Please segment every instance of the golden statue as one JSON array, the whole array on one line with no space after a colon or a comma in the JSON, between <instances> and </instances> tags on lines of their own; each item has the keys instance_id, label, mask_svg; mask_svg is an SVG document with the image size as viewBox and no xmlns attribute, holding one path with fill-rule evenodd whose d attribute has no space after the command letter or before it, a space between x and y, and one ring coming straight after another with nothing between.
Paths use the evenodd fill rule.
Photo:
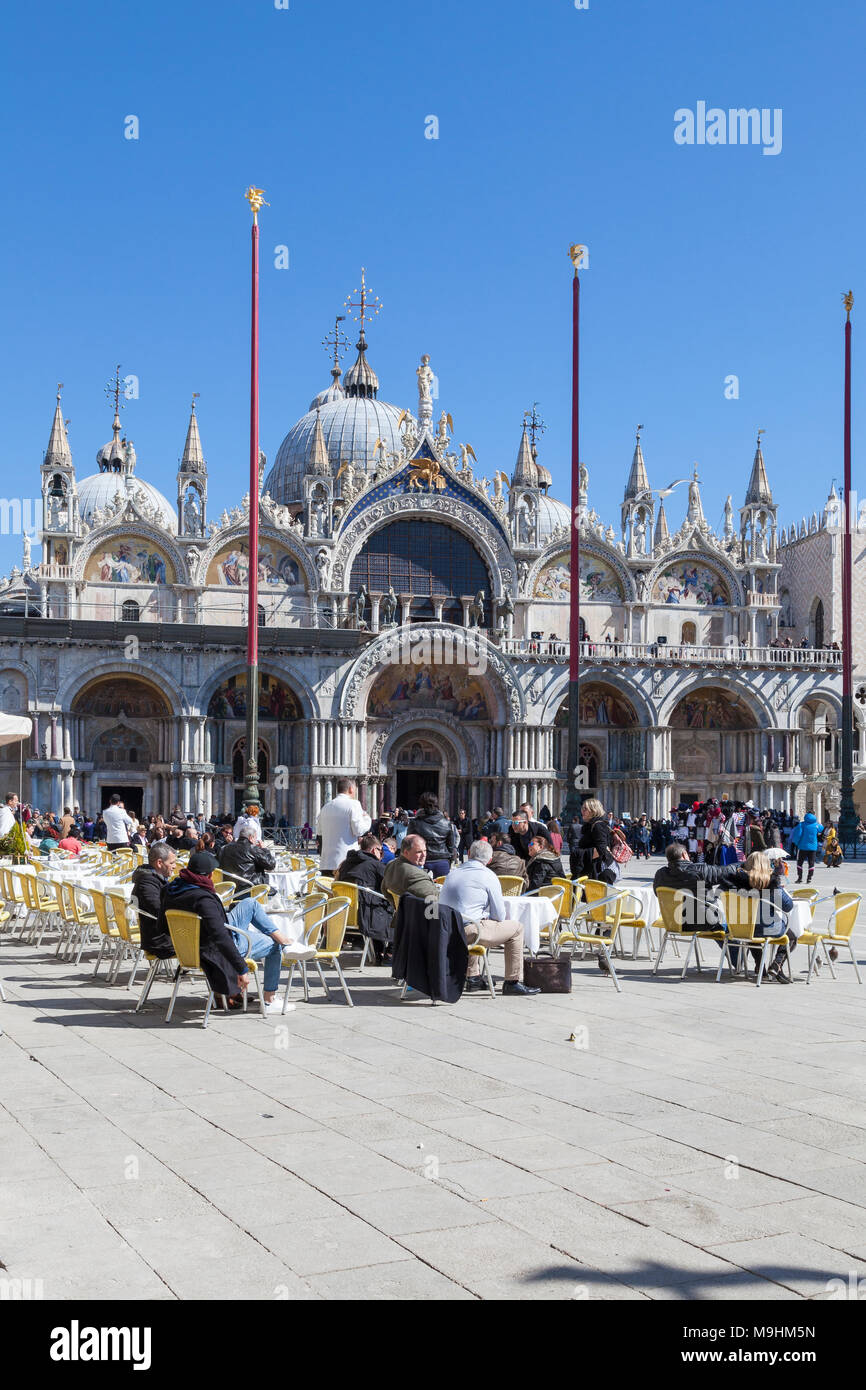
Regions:
<instances>
[{"instance_id":1,"label":"golden statue","mask_svg":"<svg viewBox=\"0 0 866 1390\"><path fill-rule=\"evenodd\" d=\"M413 462L413 470L410 474L408 480L408 488L419 490L425 484L428 491L433 489L442 490L446 485L446 480L437 461L433 459L419 458Z\"/></svg>"},{"instance_id":2,"label":"golden statue","mask_svg":"<svg viewBox=\"0 0 866 1390\"><path fill-rule=\"evenodd\" d=\"M264 190L250 186L244 195L249 202L255 220L257 220L257 214L263 205L269 207L264 198Z\"/></svg>"},{"instance_id":3,"label":"golden statue","mask_svg":"<svg viewBox=\"0 0 866 1390\"><path fill-rule=\"evenodd\" d=\"M578 271L583 266L584 258L588 251L587 246L582 244L572 244L569 248L568 254L574 266L575 275Z\"/></svg>"},{"instance_id":4,"label":"golden statue","mask_svg":"<svg viewBox=\"0 0 866 1390\"><path fill-rule=\"evenodd\" d=\"M853 291L849 291L843 295L843 304L846 309L847 317L850 318L850 314L854 303Z\"/></svg>"}]
</instances>

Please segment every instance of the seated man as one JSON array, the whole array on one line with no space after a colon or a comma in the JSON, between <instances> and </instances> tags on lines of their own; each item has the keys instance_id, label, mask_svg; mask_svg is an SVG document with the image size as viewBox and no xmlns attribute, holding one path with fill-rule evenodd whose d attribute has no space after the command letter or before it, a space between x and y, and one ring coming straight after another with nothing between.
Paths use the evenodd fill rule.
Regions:
<instances>
[{"instance_id":1,"label":"seated man","mask_svg":"<svg viewBox=\"0 0 866 1390\"><path fill-rule=\"evenodd\" d=\"M382 892L393 892L399 899L405 892L424 899L438 899L441 885L434 883L431 875L424 867L427 849L423 836L408 833L403 840L399 856L386 866L382 880Z\"/></svg>"},{"instance_id":2,"label":"seated man","mask_svg":"<svg viewBox=\"0 0 866 1390\"><path fill-rule=\"evenodd\" d=\"M382 844L376 835L368 833L361 836L358 850L350 850L335 874L335 880L357 885L362 889L370 889L384 897L383 882L385 867L382 858ZM387 951L393 914L390 900L381 902L369 893L360 890L358 894L358 928L364 935L372 940L377 964L383 963Z\"/></svg>"},{"instance_id":3,"label":"seated man","mask_svg":"<svg viewBox=\"0 0 866 1390\"><path fill-rule=\"evenodd\" d=\"M143 950L162 959L171 959L175 953L168 930L159 927L164 889L176 866L176 853L172 846L164 842L155 841L150 847L148 853L148 864L137 867L132 878L133 896L138 905L140 939Z\"/></svg>"},{"instance_id":4,"label":"seated man","mask_svg":"<svg viewBox=\"0 0 866 1390\"><path fill-rule=\"evenodd\" d=\"M510 839L515 852L524 862L529 860L529 843L534 835L543 838L548 849L552 848L546 828L534 833L530 830L529 819L523 811L517 811L512 818L510 834Z\"/></svg>"},{"instance_id":5,"label":"seated man","mask_svg":"<svg viewBox=\"0 0 866 1390\"><path fill-rule=\"evenodd\" d=\"M706 889L710 887L731 888L735 886L733 871L738 866L725 866L691 862L685 845L677 840L668 846L666 852L666 863L657 870L654 876L653 885L655 891L660 887L682 890L696 899L693 905L686 905L685 925L708 930L724 928L725 922L721 904L710 904L708 909Z\"/></svg>"},{"instance_id":6,"label":"seated man","mask_svg":"<svg viewBox=\"0 0 866 1390\"><path fill-rule=\"evenodd\" d=\"M261 832L257 823L250 823L243 825L237 837L220 849L219 866L225 876L237 885L236 896L238 900L245 898L253 884L267 884L267 874L276 868L275 856L261 846Z\"/></svg>"},{"instance_id":7,"label":"seated man","mask_svg":"<svg viewBox=\"0 0 866 1390\"><path fill-rule=\"evenodd\" d=\"M308 960L316 956L315 947L296 944L292 937L280 930L257 900L248 898L234 905L228 915L213 887L212 874L218 863L214 856L204 850L191 855L188 867L166 886L163 896L159 927L168 933L165 913L171 909L195 913L200 919L200 957L203 971L213 992L227 997L231 1007L240 1007L243 993L250 983L245 958L264 962L263 988L266 1012L279 1013L282 1007L276 997L284 951L292 960ZM232 926L242 928L251 939L248 948L244 937L236 937L229 931ZM286 1009L295 1008L290 1002Z\"/></svg>"},{"instance_id":8,"label":"seated man","mask_svg":"<svg viewBox=\"0 0 866 1390\"><path fill-rule=\"evenodd\" d=\"M505 903L497 877L488 867L493 853L489 842L479 840L472 843L467 860L452 869L439 893L439 904L456 910L462 917L467 943L478 943L485 946L505 945L505 979L501 993L524 996L541 992L523 984L524 931L522 924L507 918ZM481 974L481 958L476 955L470 955L466 984L467 991L487 989Z\"/></svg>"},{"instance_id":9,"label":"seated man","mask_svg":"<svg viewBox=\"0 0 866 1390\"><path fill-rule=\"evenodd\" d=\"M490 870L498 876L512 876L522 878L525 890L528 886L528 879L525 861L515 854L507 835L499 831L495 831L488 837L493 853L489 866Z\"/></svg>"},{"instance_id":10,"label":"seated man","mask_svg":"<svg viewBox=\"0 0 866 1390\"><path fill-rule=\"evenodd\" d=\"M555 854L549 841L540 836L533 836L528 843L529 858L526 867L529 890L532 891L552 883L554 877L562 876L562 864L561 857Z\"/></svg>"}]
</instances>

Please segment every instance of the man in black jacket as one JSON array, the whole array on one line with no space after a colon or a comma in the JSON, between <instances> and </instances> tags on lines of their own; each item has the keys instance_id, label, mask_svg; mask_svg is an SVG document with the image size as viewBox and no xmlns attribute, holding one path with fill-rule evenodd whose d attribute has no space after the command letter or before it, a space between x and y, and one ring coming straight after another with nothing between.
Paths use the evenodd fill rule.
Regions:
<instances>
[{"instance_id":1,"label":"man in black jacket","mask_svg":"<svg viewBox=\"0 0 866 1390\"><path fill-rule=\"evenodd\" d=\"M529 846L532 839L537 838L543 840L545 850L552 851L552 844L545 826L535 832L530 829L529 820L524 811L518 811L513 815L509 837L516 855L526 862L530 857Z\"/></svg>"},{"instance_id":2,"label":"man in black jacket","mask_svg":"<svg viewBox=\"0 0 866 1390\"><path fill-rule=\"evenodd\" d=\"M725 925L721 904L711 904L708 912L706 889L713 887L726 889L735 887L735 878L738 865L720 866L690 861L687 849L681 842L674 842L666 849L666 863L657 870L652 884L656 892L660 887L681 890L695 899L694 905L686 904L684 923L690 926L712 928Z\"/></svg>"},{"instance_id":3,"label":"man in black jacket","mask_svg":"<svg viewBox=\"0 0 866 1390\"><path fill-rule=\"evenodd\" d=\"M424 792L420 798L418 815L409 822L408 834L421 836L426 846L426 868L436 877L447 875L457 851L458 835L450 819L440 811L437 796L431 792Z\"/></svg>"},{"instance_id":4,"label":"man in black jacket","mask_svg":"<svg viewBox=\"0 0 866 1390\"><path fill-rule=\"evenodd\" d=\"M165 842L153 842L148 853L148 865L137 867L132 878L132 892L139 909L139 925L141 945L145 951L162 959L168 959L174 957L174 948L167 930L159 927L164 889L176 865L176 855L174 849Z\"/></svg>"},{"instance_id":5,"label":"man in black jacket","mask_svg":"<svg viewBox=\"0 0 866 1390\"><path fill-rule=\"evenodd\" d=\"M350 850L335 874L335 880L357 885L361 889L369 889L381 895L384 901L380 902L370 893L362 891L358 892L358 927L365 937L369 937L373 941L376 960L380 965L385 959L393 915L390 900L386 897L382 884L385 868L382 862L382 844L377 836L369 832L361 837L358 850Z\"/></svg>"},{"instance_id":6,"label":"man in black jacket","mask_svg":"<svg viewBox=\"0 0 866 1390\"><path fill-rule=\"evenodd\" d=\"M246 824L241 830L238 839L226 844L220 851L219 866L225 876L236 884L236 901L248 896L252 884L267 884L267 873L275 869L276 861L273 855L262 847L258 827Z\"/></svg>"}]
</instances>

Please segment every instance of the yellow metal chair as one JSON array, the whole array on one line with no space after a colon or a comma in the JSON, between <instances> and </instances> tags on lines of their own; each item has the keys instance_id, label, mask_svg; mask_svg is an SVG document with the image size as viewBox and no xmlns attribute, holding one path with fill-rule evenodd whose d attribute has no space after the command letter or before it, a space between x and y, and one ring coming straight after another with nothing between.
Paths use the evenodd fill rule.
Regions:
<instances>
[{"instance_id":1,"label":"yellow metal chair","mask_svg":"<svg viewBox=\"0 0 866 1390\"><path fill-rule=\"evenodd\" d=\"M399 896L395 891L386 889L386 893L392 904L395 914L399 907Z\"/></svg>"},{"instance_id":2,"label":"yellow metal chair","mask_svg":"<svg viewBox=\"0 0 866 1390\"><path fill-rule=\"evenodd\" d=\"M850 891L833 895L829 898L835 905L828 922L829 931L818 931L812 930L801 933L797 941L809 948L809 965L806 984L810 983L816 967L818 949L822 951L832 977L836 979L833 963L827 949L828 945L848 950L859 985L863 983L853 948L852 935L859 911L862 895Z\"/></svg>"},{"instance_id":3,"label":"yellow metal chair","mask_svg":"<svg viewBox=\"0 0 866 1390\"><path fill-rule=\"evenodd\" d=\"M653 924L647 922L643 916L643 905L641 899L622 884L615 885L623 896L624 904L620 922L621 928L628 928L632 930L633 934L632 959L637 960L640 942L646 938L648 959L651 963L653 959L653 946L650 929Z\"/></svg>"},{"instance_id":4,"label":"yellow metal chair","mask_svg":"<svg viewBox=\"0 0 866 1390\"><path fill-rule=\"evenodd\" d=\"M729 890L721 893L728 930L724 938L722 953L716 977L718 982L726 962L733 977L741 971L745 979L748 968L748 953L754 950L760 952L755 982L758 988L764 976L768 952L782 946L786 953L789 977L791 973L789 944L785 928L786 920L785 914L768 900ZM762 910L771 912L780 929L774 936L758 935L756 931ZM736 964L732 959L731 949L734 945L738 947Z\"/></svg>"},{"instance_id":5,"label":"yellow metal chair","mask_svg":"<svg viewBox=\"0 0 866 1390\"><path fill-rule=\"evenodd\" d=\"M498 875L499 883L504 897L515 896L521 896L524 892L526 886L522 877L514 875Z\"/></svg>"},{"instance_id":6,"label":"yellow metal chair","mask_svg":"<svg viewBox=\"0 0 866 1390\"><path fill-rule=\"evenodd\" d=\"M91 928L99 928L99 922L91 902L88 906L88 900L93 895L75 883L69 884L69 898L75 929L69 944L69 955L77 942L78 950L75 964L79 965L85 945L89 944Z\"/></svg>"},{"instance_id":7,"label":"yellow metal chair","mask_svg":"<svg viewBox=\"0 0 866 1390\"><path fill-rule=\"evenodd\" d=\"M217 883L215 880L214 885L214 891L226 909L230 907L234 898L236 889L235 884L227 881Z\"/></svg>"},{"instance_id":8,"label":"yellow metal chair","mask_svg":"<svg viewBox=\"0 0 866 1390\"><path fill-rule=\"evenodd\" d=\"M684 890L660 887L657 892L661 916L662 941L652 974L657 974L662 963L668 942L689 939L689 947L680 977L684 979L694 952L697 971L702 971L699 946L699 940L711 940L723 945L726 939L724 931L713 928L701 928L689 919L695 916L695 896Z\"/></svg>"},{"instance_id":9,"label":"yellow metal chair","mask_svg":"<svg viewBox=\"0 0 866 1390\"><path fill-rule=\"evenodd\" d=\"M531 890L521 896L528 897L536 896L549 899L553 902L556 912L556 917L551 924L540 927L539 932L540 943L546 939L552 954L555 954L556 943L560 926L563 918L568 919L570 912L566 914L564 907L566 896L565 889L561 880L558 882L554 881L535 890ZM569 897L571 886L569 882Z\"/></svg>"},{"instance_id":10,"label":"yellow metal chair","mask_svg":"<svg viewBox=\"0 0 866 1390\"><path fill-rule=\"evenodd\" d=\"M119 889L108 889L105 896L112 909L113 918L121 939L110 978L112 984L116 979L124 959L128 956L132 956L132 966L125 988L130 989L140 960L144 953L141 943L136 909Z\"/></svg>"},{"instance_id":11,"label":"yellow metal chair","mask_svg":"<svg viewBox=\"0 0 866 1390\"><path fill-rule=\"evenodd\" d=\"M91 889L90 894L94 912L101 935L100 948L93 974L97 975L104 956L107 952L109 956L108 980L110 984L114 973L114 965L118 957L118 948L123 948L123 938L113 918L109 916L105 893Z\"/></svg>"},{"instance_id":12,"label":"yellow metal chair","mask_svg":"<svg viewBox=\"0 0 866 1390\"><path fill-rule=\"evenodd\" d=\"M41 880L35 875L24 874L20 880L27 910L20 929L20 938L32 943L38 930L37 946L41 946L45 930L50 923L51 917L57 913L57 899L54 885L49 881Z\"/></svg>"},{"instance_id":13,"label":"yellow metal chair","mask_svg":"<svg viewBox=\"0 0 866 1390\"><path fill-rule=\"evenodd\" d=\"M335 969L347 1003L353 1007L353 1001L338 958L343 948L349 910L349 899L342 895L332 895L329 899L321 894L304 901L304 927L303 944L316 948L316 955L311 964L315 965L329 1001L330 991L322 969L322 965L330 965ZM305 1001L309 1002L309 986L306 961L291 961L284 992L283 1008L285 1012L296 965L300 963ZM325 929L324 944L320 945L323 927Z\"/></svg>"},{"instance_id":14,"label":"yellow metal chair","mask_svg":"<svg viewBox=\"0 0 866 1390\"><path fill-rule=\"evenodd\" d=\"M213 883L215 887L224 882L224 876L222 871L217 867L212 870L211 877Z\"/></svg>"},{"instance_id":15,"label":"yellow metal chair","mask_svg":"<svg viewBox=\"0 0 866 1390\"><path fill-rule=\"evenodd\" d=\"M184 977L204 976L200 959L200 936L201 922L197 914L179 910L168 910L165 915L178 963L173 990L166 1015L166 1023L171 1020L180 983ZM245 963L254 980L261 1010L264 1016L264 1003L257 963L247 957ZM202 1026L206 1029L214 997L213 991L208 987L208 998ZM231 927L233 934L245 937L249 945L249 935L240 928Z\"/></svg>"},{"instance_id":16,"label":"yellow metal chair","mask_svg":"<svg viewBox=\"0 0 866 1390\"><path fill-rule=\"evenodd\" d=\"M565 942L581 948L581 958L585 958L587 948L600 950L617 991L621 994L621 987L613 963L613 953L616 947L623 904L622 894L613 893L603 898L576 908L567 927L559 935L557 946L557 955Z\"/></svg>"},{"instance_id":17,"label":"yellow metal chair","mask_svg":"<svg viewBox=\"0 0 866 1390\"><path fill-rule=\"evenodd\" d=\"M365 885L360 885L332 880L331 896L344 896L350 904L347 922L347 931L355 932L361 935L363 945L359 969L359 973L363 971L369 953L372 962L375 956L373 940L360 932L359 915L360 893L362 892L384 904L390 906L388 899L383 895Z\"/></svg>"}]
</instances>

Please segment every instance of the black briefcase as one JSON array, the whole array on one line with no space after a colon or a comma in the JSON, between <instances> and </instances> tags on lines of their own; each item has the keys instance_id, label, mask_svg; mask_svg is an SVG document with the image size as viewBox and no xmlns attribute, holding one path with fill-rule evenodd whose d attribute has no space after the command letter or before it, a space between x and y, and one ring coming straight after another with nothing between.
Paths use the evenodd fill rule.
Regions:
<instances>
[{"instance_id":1,"label":"black briefcase","mask_svg":"<svg viewBox=\"0 0 866 1390\"><path fill-rule=\"evenodd\" d=\"M526 986L540 989L544 993L564 994L572 992L571 956L565 955L556 959L545 957L527 957L524 961L524 982Z\"/></svg>"}]
</instances>

